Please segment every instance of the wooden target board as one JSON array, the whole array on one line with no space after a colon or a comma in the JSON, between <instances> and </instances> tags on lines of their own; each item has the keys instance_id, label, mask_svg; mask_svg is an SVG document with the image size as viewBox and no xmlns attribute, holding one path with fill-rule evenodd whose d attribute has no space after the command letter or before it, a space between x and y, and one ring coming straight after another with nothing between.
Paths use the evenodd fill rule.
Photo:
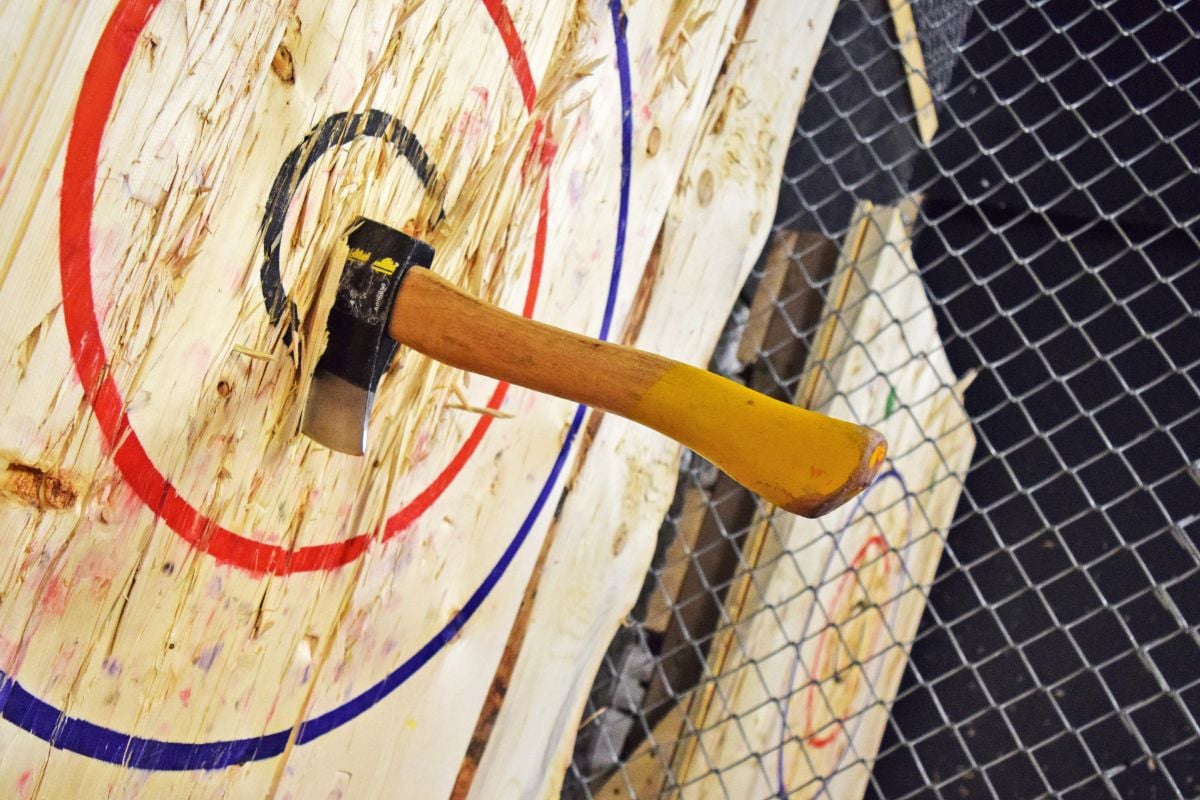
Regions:
<instances>
[{"instance_id":1,"label":"wooden target board","mask_svg":"<svg viewBox=\"0 0 1200 800\"><path fill-rule=\"evenodd\" d=\"M10 797L121 796L367 797L450 793L575 452L585 408L447 368L404 349L379 389L364 459L329 452L297 433L350 221L364 215L413 233L436 247L435 270L457 284L523 315L607 339L623 329L661 225L685 170L719 69L753 3L713 0L693 4L545 3L492 0L87 0L71 5L0 4L9 73L0 106L0 354L0 521L9 538L0 562L0 791ZM753 253L725 266L724 299L693 304L702 321L687 328L688 347L701 351L714 338ZM741 233L726 245L749 253L765 234L776 177L756 174ZM653 439L660 505L670 497L673 449ZM816 49L785 82L797 107ZM833 3L812 3L818 23L806 25L820 43ZM787 135L767 147L777 168ZM682 274L684 264L659 263L659 273ZM623 608L602 611L614 626Z\"/></svg>"},{"instance_id":2,"label":"wooden target board","mask_svg":"<svg viewBox=\"0 0 1200 800\"><path fill-rule=\"evenodd\" d=\"M417 231L437 247L439 271L512 309L604 336L611 320L628 186L621 148L588 155L609 180L576 181L555 195L550 173L558 108L540 108L532 71L545 72L563 22L547 10L519 32L510 11L499 3L458 4L452 18L434 4L194 4L138 0L87 9L69 36L79 97L48 178L62 189L32 193L33 207L3 285L5 351L27 350L4 370L3 450L10 466L59 487L62 500L4 504L6 528L20 536L8 549L0 630L4 676L3 779L20 792L64 797L90 784L152 792L161 772L238 767L236 781L253 794L290 781L284 753L298 746L335 753L338 769L370 788L365 768L396 740L439 733L417 725L424 687L388 725L369 718L439 654L471 663L472 637L455 637L502 578L551 497L583 411L569 404L452 372L408 353L385 378L373 416L371 455L361 459L325 451L295 432L316 342L326 263L349 222L360 213ZM568 193L584 206L611 209L592 240L551 236L550 200ZM609 137L629 136L617 87ZM552 241L555 264L589 265L551 278L543 268ZM455 409L451 405L493 409L512 418ZM358 721L373 747L354 746ZM4 208L6 222L26 209ZM609 52L622 43L610 28Z\"/></svg>"}]
</instances>

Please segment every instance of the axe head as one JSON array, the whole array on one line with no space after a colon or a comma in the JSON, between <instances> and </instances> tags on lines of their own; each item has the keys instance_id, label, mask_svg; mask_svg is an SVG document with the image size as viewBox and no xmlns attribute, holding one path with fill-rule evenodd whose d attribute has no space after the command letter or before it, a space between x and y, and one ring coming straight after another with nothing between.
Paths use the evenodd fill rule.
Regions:
<instances>
[{"instance_id":1,"label":"axe head","mask_svg":"<svg viewBox=\"0 0 1200 800\"><path fill-rule=\"evenodd\" d=\"M327 322L328 342L314 371L302 423L302 433L328 448L353 455L362 455L366 450L368 420L379 381L395 354L398 343L390 337L388 329L397 290L410 267L431 265L434 253L432 247L397 230L360 217L351 227L348 238L349 252L339 280L337 294Z\"/></svg>"}]
</instances>

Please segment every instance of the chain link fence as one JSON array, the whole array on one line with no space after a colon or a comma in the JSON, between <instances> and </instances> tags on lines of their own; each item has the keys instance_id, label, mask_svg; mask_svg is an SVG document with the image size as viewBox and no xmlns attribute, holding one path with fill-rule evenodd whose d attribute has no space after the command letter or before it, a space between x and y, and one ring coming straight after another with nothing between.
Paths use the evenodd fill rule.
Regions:
<instances>
[{"instance_id":1,"label":"chain link fence","mask_svg":"<svg viewBox=\"0 0 1200 800\"><path fill-rule=\"evenodd\" d=\"M742 344L767 267L766 257L743 292L712 367L781 397L794 398L804 374L824 368L813 345L830 292L830 272L859 200L889 203L920 197L910 245L950 364L957 375L976 374L964 401L977 441L941 558L916 635L896 638L912 651L895 699L877 698L889 715L877 754L849 751L836 770L870 769L865 794L872 798L1200 798L1200 369L1200 99L1200 2L914 1L913 6L940 127L929 147L919 137L888 3L843 1L818 64L788 157L775 227L807 283L783 282L757 349ZM713 647L742 630L729 606L740 580L755 573L747 548L756 522L755 501L698 458L688 457L641 599L608 651L591 694L564 797L670 797L725 769L696 744L714 719L697 716L695 700L723 679ZM805 735L784 725L775 748L750 754L777 796L839 796L826 777L786 783L779 752ZM782 710L828 685L799 680L774 701ZM691 767L683 775L678 757L691 743ZM649 752L653 770L634 765Z\"/></svg>"}]
</instances>

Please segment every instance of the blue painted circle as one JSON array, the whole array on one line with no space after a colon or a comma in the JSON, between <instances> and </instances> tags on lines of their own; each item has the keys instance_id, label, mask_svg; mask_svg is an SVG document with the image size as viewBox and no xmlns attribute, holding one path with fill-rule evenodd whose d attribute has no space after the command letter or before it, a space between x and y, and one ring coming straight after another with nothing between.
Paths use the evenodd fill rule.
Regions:
<instances>
[{"instance_id":1,"label":"blue painted circle","mask_svg":"<svg viewBox=\"0 0 1200 800\"><path fill-rule=\"evenodd\" d=\"M177 742L138 737L67 715L34 695L0 670L0 707L4 719L59 749L130 768L159 771L210 770L271 758L283 752L294 729L289 728L258 737L198 743ZM421 648L380 681L347 702L301 723L296 734L296 744L308 743L359 716L403 684L436 655L463 628L504 575L549 500L587 410L581 405L576 409L564 443L541 490L512 540L464 606ZM619 0L608 0L614 33L622 110L620 196L612 272L599 338L608 338L623 262L629 206L632 142L631 80L625 34L626 19Z\"/></svg>"}]
</instances>

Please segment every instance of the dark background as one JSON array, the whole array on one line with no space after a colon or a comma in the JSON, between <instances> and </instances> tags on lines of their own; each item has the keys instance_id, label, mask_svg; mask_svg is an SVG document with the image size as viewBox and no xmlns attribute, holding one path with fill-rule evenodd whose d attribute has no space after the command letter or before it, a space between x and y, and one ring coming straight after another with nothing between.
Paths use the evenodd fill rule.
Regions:
<instances>
[{"instance_id":1,"label":"dark background","mask_svg":"<svg viewBox=\"0 0 1200 800\"><path fill-rule=\"evenodd\" d=\"M925 196L914 249L955 371L981 370L965 398L980 442L874 774L868 798L1200 797L1200 407L1200 249L1196 227L1200 206L1199 4L984 1L976 6L918 1L913 5L939 93L939 134L928 152L918 145L884 2L842 3L792 145L777 223L841 235L857 198L888 202L911 190Z\"/></svg>"}]
</instances>

